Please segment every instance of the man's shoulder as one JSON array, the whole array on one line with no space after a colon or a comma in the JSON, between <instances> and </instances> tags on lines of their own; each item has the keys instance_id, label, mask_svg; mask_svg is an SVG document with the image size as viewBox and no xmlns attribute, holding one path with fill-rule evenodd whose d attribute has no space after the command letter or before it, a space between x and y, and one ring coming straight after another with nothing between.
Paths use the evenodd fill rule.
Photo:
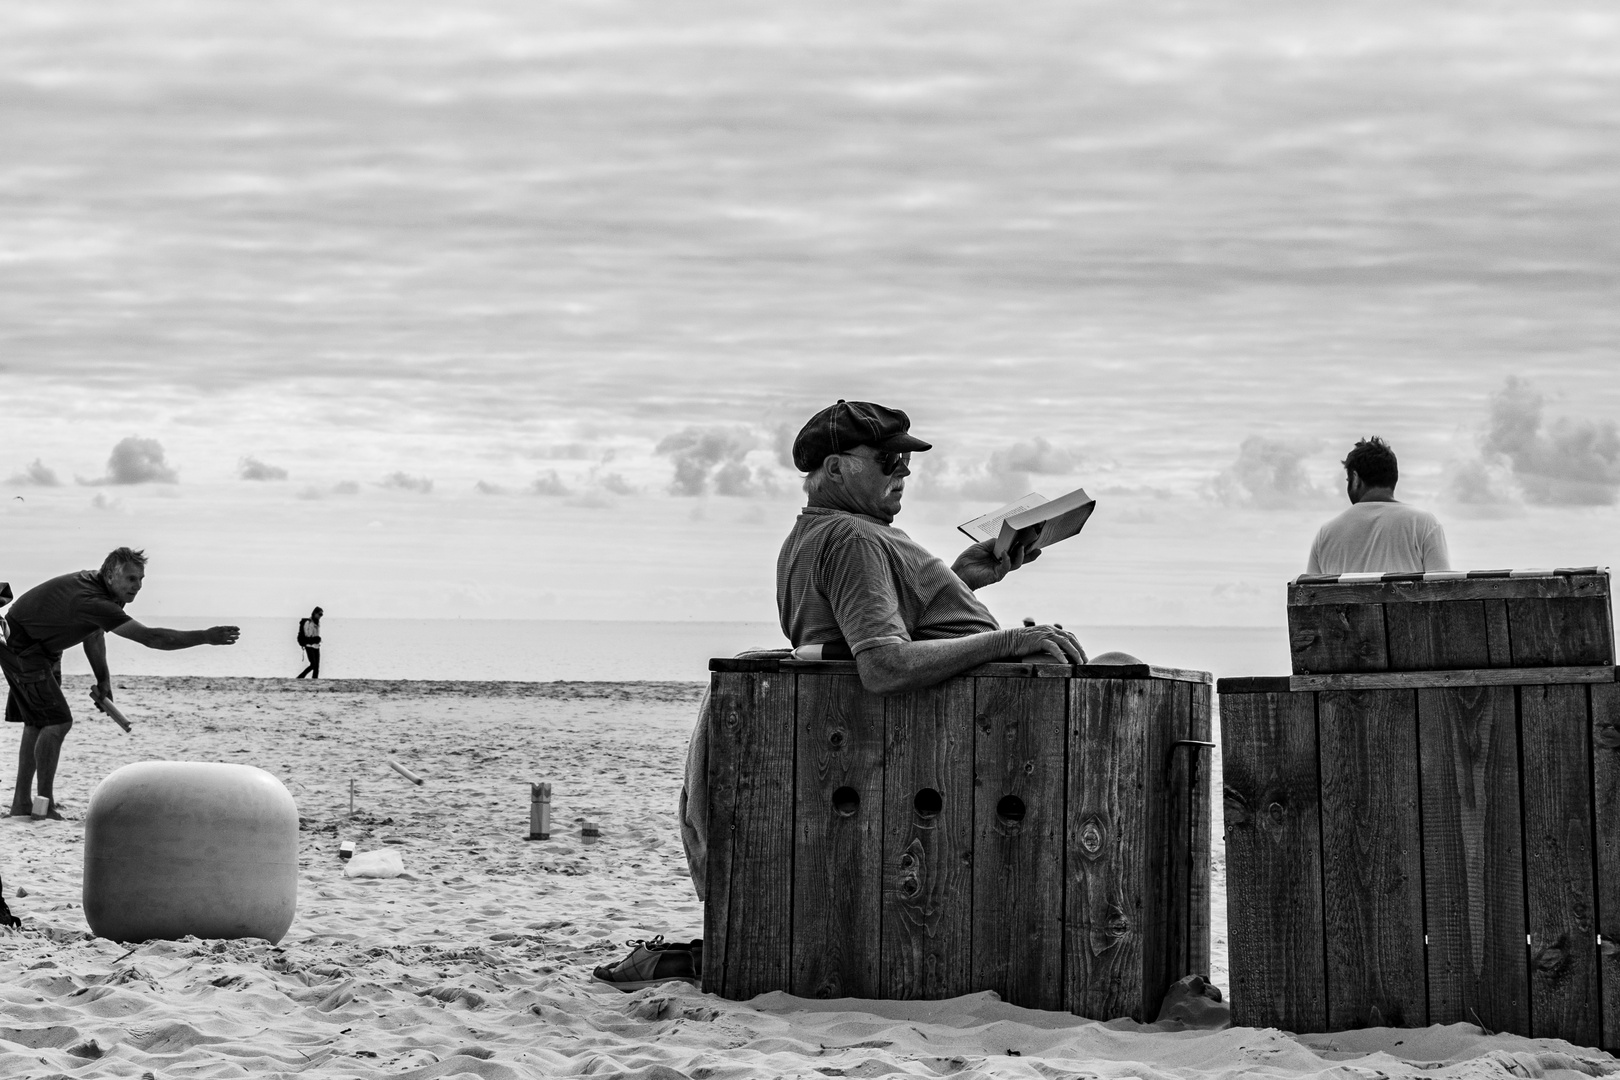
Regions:
<instances>
[{"instance_id":1,"label":"man's shoulder","mask_svg":"<svg viewBox=\"0 0 1620 1080\"><path fill-rule=\"evenodd\" d=\"M813 536L825 543L857 538L881 542L904 537L904 533L873 519L845 511L812 507L804 510L795 522L794 531L798 535Z\"/></svg>"}]
</instances>

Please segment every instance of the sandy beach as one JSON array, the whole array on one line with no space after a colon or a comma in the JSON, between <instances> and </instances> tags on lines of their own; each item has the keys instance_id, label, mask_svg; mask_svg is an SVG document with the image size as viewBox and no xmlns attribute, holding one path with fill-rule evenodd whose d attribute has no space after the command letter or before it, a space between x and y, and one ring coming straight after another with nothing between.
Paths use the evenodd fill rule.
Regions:
<instances>
[{"instance_id":1,"label":"sandy beach","mask_svg":"<svg viewBox=\"0 0 1620 1080\"><path fill-rule=\"evenodd\" d=\"M87 680L68 680L79 719L66 747L56 789L68 821L5 820L0 856L8 901L25 926L0 933L0 1077L506 1077L595 1076L659 1078L886 1076L1039 1077L1469 1077L1609 1075L1620 1063L1595 1049L1484 1032L1468 1025L1301 1036L1261 1029L1190 1030L1177 1023L1097 1022L1007 1006L986 993L942 1002L812 1001L777 993L732 1003L675 982L627 995L590 979L593 966L622 957L627 939L700 937L703 914L690 889L674 814L684 752L701 688L698 684L367 682L137 677L118 679L120 704L136 728L129 736L86 707ZM84 811L94 784L119 765L153 759L243 762L269 770L294 794L302 821L298 916L283 942L194 940L124 945L91 937L80 909ZM337 848L348 839L362 851L394 847L407 873L385 880L345 879ZM553 840L527 843L529 782L554 784ZM1223 860L1216 830L1214 982L1227 986ZM388 767L391 757L425 778L418 788ZM597 820L601 839L582 840L579 822ZM8 770L18 733L10 727L4 748Z\"/></svg>"}]
</instances>

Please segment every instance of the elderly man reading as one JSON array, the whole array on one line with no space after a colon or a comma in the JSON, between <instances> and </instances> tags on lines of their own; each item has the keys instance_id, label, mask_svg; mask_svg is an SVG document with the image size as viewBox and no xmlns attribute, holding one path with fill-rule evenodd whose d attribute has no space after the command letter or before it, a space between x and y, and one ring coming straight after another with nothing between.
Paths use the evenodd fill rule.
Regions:
<instances>
[{"instance_id":1,"label":"elderly man reading","mask_svg":"<svg viewBox=\"0 0 1620 1080\"><path fill-rule=\"evenodd\" d=\"M890 694L928 686L987 662L1028 656L1063 663L1085 663L1085 656L1074 636L1054 626L1036 626L1002 630L974 592L1024 565L1024 547L1015 543L999 561L993 554L991 541L970 545L950 568L892 524L901 506L912 453L930 450L932 445L911 434L906 413L872 403L840 401L814 416L799 433L792 448L795 465L806 474L807 503L782 546L776 569L777 606L783 631L802 655L853 656L863 685L873 693Z\"/></svg>"},{"instance_id":2,"label":"elderly man reading","mask_svg":"<svg viewBox=\"0 0 1620 1080\"><path fill-rule=\"evenodd\" d=\"M1087 658L1074 636L1056 626L1025 626L1004 631L974 593L1038 556L1016 543L998 560L991 540L967 547L949 567L891 524L900 509L912 454L931 449L931 444L911 434L906 413L879 405L841 400L809 419L792 446L795 465L804 473L808 500L781 548L776 570L777 605L782 628L800 659L854 659L863 686L872 693L893 694L929 686L985 663L1016 658L1063 663L1085 663ZM660 937L635 943L631 954L617 963L596 968L595 978L627 991L673 979L696 983L701 975L702 941L666 942ZM706 694L689 749L679 808L683 841L698 898L706 896L707 824L707 726L709 702Z\"/></svg>"}]
</instances>

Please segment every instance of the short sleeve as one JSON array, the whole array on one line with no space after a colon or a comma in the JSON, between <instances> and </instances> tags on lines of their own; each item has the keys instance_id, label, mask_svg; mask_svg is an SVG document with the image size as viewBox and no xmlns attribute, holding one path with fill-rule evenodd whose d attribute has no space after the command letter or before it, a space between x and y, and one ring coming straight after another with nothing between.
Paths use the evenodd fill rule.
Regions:
<instances>
[{"instance_id":1,"label":"short sleeve","mask_svg":"<svg viewBox=\"0 0 1620 1080\"><path fill-rule=\"evenodd\" d=\"M91 624L101 631L112 632L132 619L120 605L104 597L95 596L81 599L77 605L77 613L83 621Z\"/></svg>"},{"instance_id":2,"label":"short sleeve","mask_svg":"<svg viewBox=\"0 0 1620 1080\"><path fill-rule=\"evenodd\" d=\"M1308 555L1306 573L1310 575L1321 575L1320 549L1322 540L1322 530L1319 530L1312 542Z\"/></svg>"},{"instance_id":3,"label":"short sleeve","mask_svg":"<svg viewBox=\"0 0 1620 1080\"><path fill-rule=\"evenodd\" d=\"M842 636L855 655L872 648L909 641L910 634L903 621L889 561L879 546L864 537L851 536L826 546L817 586L829 604Z\"/></svg>"}]
</instances>

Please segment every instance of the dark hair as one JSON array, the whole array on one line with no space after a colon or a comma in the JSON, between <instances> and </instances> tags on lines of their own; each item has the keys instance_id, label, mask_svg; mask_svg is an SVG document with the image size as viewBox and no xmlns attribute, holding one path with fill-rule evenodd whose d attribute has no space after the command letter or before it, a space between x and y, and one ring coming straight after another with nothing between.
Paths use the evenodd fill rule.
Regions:
<instances>
[{"instance_id":1,"label":"dark hair","mask_svg":"<svg viewBox=\"0 0 1620 1080\"><path fill-rule=\"evenodd\" d=\"M310 618L316 618L324 613L323 610L319 605L313 608Z\"/></svg>"},{"instance_id":2,"label":"dark hair","mask_svg":"<svg viewBox=\"0 0 1620 1080\"><path fill-rule=\"evenodd\" d=\"M136 551L126 546L114 550L107 555L100 569L100 573L104 578L131 564L144 569L147 561L144 551Z\"/></svg>"},{"instance_id":3,"label":"dark hair","mask_svg":"<svg viewBox=\"0 0 1620 1080\"><path fill-rule=\"evenodd\" d=\"M1396 456L1390 446L1379 437L1375 436L1358 441L1342 463L1346 470L1358 474L1367 486L1394 488L1398 481L1398 468Z\"/></svg>"}]
</instances>

